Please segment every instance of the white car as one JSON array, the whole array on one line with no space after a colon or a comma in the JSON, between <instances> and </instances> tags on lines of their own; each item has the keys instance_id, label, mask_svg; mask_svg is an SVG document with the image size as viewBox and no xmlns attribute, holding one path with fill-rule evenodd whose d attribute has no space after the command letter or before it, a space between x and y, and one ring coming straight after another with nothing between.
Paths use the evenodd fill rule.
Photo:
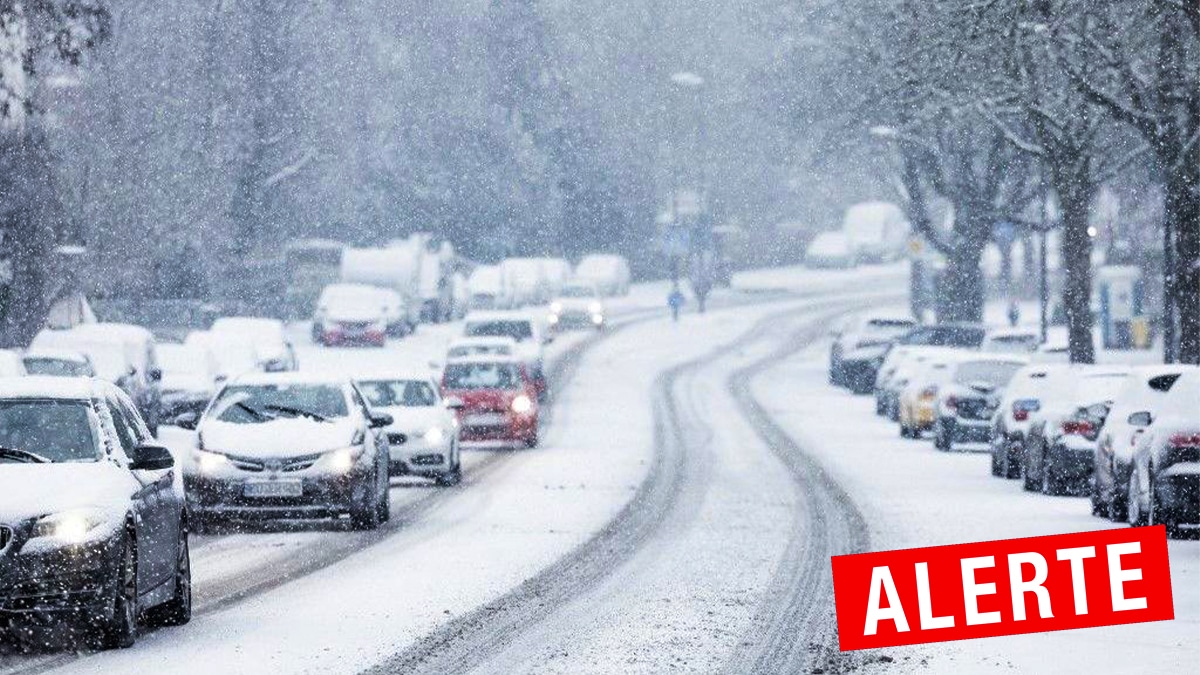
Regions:
<instances>
[{"instance_id":1,"label":"white car","mask_svg":"<svg viewBox=\"0 0 1200 675\"><path fill-rule=\"evenodd\" d=\"M41 375L61 377L94 377L96 373L89 357L82 352L66 349L43 348L26 350L22 358L26 372L31 375Z\"/></svg>"},{"instance_id":2,"label":"white car","mask_svg":"<svg viewBox=\"0 0 1200 675\"><path fill-rule=\"evenodd\" d=\"M402 334L401 325L408 327L405 322L403 301L395 291L363 284L340 283L327 286L320 295L313 318L312 335L314 342L327 346L354 344L367 344L383 347L389 335L396 336Z\"/></svg>"},{"instance_id":3,"label":"white car","mask_svg":"<svg viewBox=\"0 0 1200 675\"><path fill-rule=\"evenodd\" d=\"M630 267L627 259L623 256L612 254L592 254L583 257L576 266L574 273L574 280L594 284L602 295L606 297L628 295L631 277Z\"/></svg>"},{"instance_id":4,"label":"white car","mask_svg":"<svg viewBox=\"0 0 1200 675\"><path fill-rule=\"evenodd\" d=\"M191 345L166 343L158 346L158 356L162 372L162 406L164 423L170 423L184 413L192 413L197 419L214 395L222 379L219 363L215 355L207 346L195 342Z\"/></svg>"},{"instance_id":5,"label":"white car","mask_svg":"<svg viewBox=\"0 0 1200 675\"><path fill-rule=\"evenodd\" d=\"M1039 329L1033 328L1017 328L990 329L981 346L980 351L991 353L1010 354L1027 354L1036 351L1041 341Z\"/></svg>"},{"instance_id":6,"label":"white car","mask_svg":"<svg viewBox=\"0 0 1200 675\"><path fill-rule=\"evenodd\" d=\"M1096 447L1091 499L1093 513L1118 521L1126 521L1128 488L1135 449L1140 435L1145 432L1160 404L1165 400L1175 383L1186 373L1195 373L1198 366L1176 365L1147 366L1135 368L1116 397L1100 432Z\"/></svg>"},{"instance_id":7,"label":"white car","mask_svg":"<svg viewBox=\"0 0 1200 675\"><path fill-rule=\"evenodd\" d=\"M1132 526L1166 524L1169 536L1180 536L1183 526L1200 526L1200 371L1185 372L1172 387L1156 412L1151 414L1145 432L1140 435L1135 451L1127 498L1128 521Z\"/></svg>"},{"instance_id":8,"label":"white car","mask_svg":"<svg viewBox=\"0 0 1200 675\"><path fill-rule=\"evenodd\" d=\"M545 331L541 321L529 313L518 311L499 311L495 312L473 312L466 317L463 333L464 337L509 337L517 344L514 356L524 362L541 401L547 393L547 382L544 371L544 345L553 339Z\"/></svg>"},{"instance_id":9,"label":"white car","mask_svg":"<svg viewBox=\"0 0 1200 675\"><path fill-rule=\"evenodd\" d=\"M217 334L207 331L192 331L185 337L184 346L212 355L216 361L216 380L224 382L250 373L262 371L262 361L253 342L244 336L231 334Z\"/></svg>"},{"instance_id":10,"label":"white car","mask_svg":"<svg viewBox=\"0 0 1200 675\"><path fill-rule=\"evenodd\" d=\"M431 478L443 486L455 485L461 480L462 472L455 400L443 401L438 386L427 374L397 372L381 374L374 373L355 382L373 410L391 415L393 423L384 429L390 450L390 476L410 475Z\"/></svg>"},{"instance_id":11,"label":"white car","mask_svg":"<svg viewBox=\"0 0 1200 675\"><path fill-rule=\"evenodd\" d=\"M451 341L447 348L446 359L451 360L483 355L498 356L513 356L517 350L517 342L509 337L472 337L468 338L459 338Z\"/></svg>"},{"instance_id":12,"label":"white car","mask_svg":"<svg viewBox=\"0 0 1200 675\"><path fill-rule=\"evenodd\" d=\"M569 328L589 328L602 329L606 321L606 308L600 293L594 283L572 282L563 286L556 297L550 302L547 320L551 327L557 330Z\"/></svg>"},{"instance_id":13,"label":"white car","mask_svg":"<svg viewBox=\"0 0 1200 675\"><path fill-rule=\"evenodd\" d=\"M15 351L6 349L0 349L0 377L20 377L27 374L27 370L24 362L20 354Z\"/></svg>"},{"instance_id":14,"label":"white car","mask_svg":"<svg viewBox=\"0 0 1200 675\"><path fill-rule=\"evenodd\" d=\"M261 363L262 370L269 372L277 372L298 370L298 362L293 346L286 336L284 324L276 319L252 317L224 317L216 319L209 331L217 335L241 336L253 343Z\"/></svg>"},{"instance_id":15,"label":"white car","mask_svg":"<svg viewBox=\"0 0 1200 675\"><path fill-rule=\"evenodd\" d=\"M852 245L845 233L838 231L830 231L818 234L809 245L805 253L805 265L811 268L851 268L855 266L856 260Z\"/></svg>"},{"instance_id":16,"label":"white car","mask_svg":"<svg viewBox=\"0 0 1200 675\"><path fill-rule=\"evenodd\" d=\"M349 380L296 373L264 373L248 376L227 384L211 403L198 424L180 423L197 431L192 462L184 462L183 473L193 527L203 529L215 522L233 519L338 517L347 513L355 529L375 529L391 515L388 477L389 450L384 429L393 423L391 416L371 410L357 387Z\"/></svg>"}]
</instances>

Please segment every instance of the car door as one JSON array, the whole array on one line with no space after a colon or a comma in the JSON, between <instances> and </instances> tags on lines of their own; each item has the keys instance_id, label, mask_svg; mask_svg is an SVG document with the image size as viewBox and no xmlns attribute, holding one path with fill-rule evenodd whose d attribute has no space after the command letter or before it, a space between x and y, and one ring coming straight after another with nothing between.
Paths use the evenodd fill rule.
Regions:
<instances>
[{"instance_id":1,"label":"car door","mask_svg":"<svg viewBox=\"0 0 1200 675\"><path fill-rule=\"evenodd\" d=\"M131 496L138 546L139 563L138 568L138 588L143 592L154 587L158 579L155 567L155 547L154 534L158 527L157 519L159 498L155 478L145 471L129 471L137 483L137 489ZM105 399L103 405L113 429L119 448L127 458L131 459L135 456L138 439L119 401L111 397Z\"/></svg>"},{"instance_id":2,"label":"car door","mask_svg":"<svg viewBox=\"0 0 1200 675\"><path fill-rule=\"evenodd\" d=\"M385 430L374 428L371 422L372 413L365 399L359 391L356 385L350 384L350 395L352 403L351 414L357 413L365 430L365 441L372 453L382 477L380 487L386 491L388 471L387 462L390 455Z\"/></svg>"},{"instance_id":3,"label":"car door","mask_svg":"<svg viewBox=\"0 0 1200 675\"><path fill-rule=\"evenodd\" d=\"M139 555L146 564L149 582L142 590L148 590L173 577L176 558L175 552L179 535L178 506L174 494L174 468L159 470L139 470L133 472L146 491L148 504L145 521L147 525L143 532L139 532ZM135 449L127 452L133 458L137 446L155 442L132 402L123 398L116 401L123 425Z\"/></svg>"}]
</instances>

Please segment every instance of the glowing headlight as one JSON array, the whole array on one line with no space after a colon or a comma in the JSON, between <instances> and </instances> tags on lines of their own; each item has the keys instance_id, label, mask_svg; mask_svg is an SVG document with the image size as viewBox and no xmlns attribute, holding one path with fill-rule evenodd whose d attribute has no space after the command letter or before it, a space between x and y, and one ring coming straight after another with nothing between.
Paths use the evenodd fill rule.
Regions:
<instances>
[{"instance_id":1,"label":"glowing headlight","mask_svg":"<svg viewBox=\"0 0 1200 675\"><path fill-rule=\"evenodd\" d=\"M601 303L597 302L593 302L589 304L589 312L594 315L602 314L603 310Z\"/></svg>"},{"instance_id":2,"label":"glowing headlight","mask_svg":"<svg viewBox=\"0 0 1200 675\"><path fill-rule=\"evenodd\" d=\"M561 302L556 302L550 303L550 309L553 314L558 314L562 312L563 306Z\"/></svg>"},{"instance_id":3,"label":"glowing headlight","mask_svg":"<svg viewBox=\"0 0 1200 675\"><path fill-rule=\"evenodd\" d=\"M430 428L424 435L424 440L431 445L438 445L444 442L446 438L446 435L442 428L434 426Z\"/></svg>"},{"instance_id":4,"label":"glowing headlight","mask_svg":"<svg viewBox=\"0 0 1200 675\"><path fill-rule=\"evenodd\" d=\"M201 473L211 473L228 464L228 457L217 453L202 451L197 450L195 457Z\"/></svg>"},{"instance_id":5,"label":"glowing headlight","mask_svg":"<svg viewBox=\"0 0 1200 675\"><path fill-rule=\"evenodd\" d=\"M511 404L512 411L519 414L525 414L532 410L533 404L531 399L527 396L522 394L514 398Z\"/></svg>"},{"instance_id":6,"label":"glowing headlight","mask_svg":"<svg viewBox=\"0 0 1200 675\"><path fill-rule=\"evenodd\" d=\"M598 325L603 323L604 319L603 315L599 314L593 314L591 318L593 323Z\"/></svg>"},{"instance_id":7,"label":"glowing headlight","mask_svg":"<svg viewBox=\"0 0 1200 675\"><path fill-rule=\"evenodd\" d=\"M60 540L67 543L79 543L87 539L89 533L105 521L98 513L85 510L72 510L46 516L37 521L34 526L33 537L48 537Z\"/></svg>"},{"instance_id":8,"label":"glowing headlight","mask_svg":"<svg viewBox=\"0 0 1200 675\"><path fill-rule=\"evenodd\" d=\"M352 448L341 448L330 453L330 464L333 469L340 472L347 472L353 467L355 456Z\"/></svg>"}]
</instances>

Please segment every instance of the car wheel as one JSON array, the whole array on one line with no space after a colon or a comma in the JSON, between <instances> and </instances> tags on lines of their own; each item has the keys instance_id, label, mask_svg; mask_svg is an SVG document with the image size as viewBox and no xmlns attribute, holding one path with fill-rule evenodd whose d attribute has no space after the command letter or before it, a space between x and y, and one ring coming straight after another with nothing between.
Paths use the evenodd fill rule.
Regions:
<instances>
[{"instance_id":1,"label":"car wheel","mask_svg":"<svg viewBox=\"0 0 1200 675\"><path fill-rule=\"evenodd\" d=\"M1049 453L1045 453L1043 457L1043 463L1041 471L1041 492L1048 495L1055 496L1061 495L1064 491L1062 481L1056 477Z\"/></svg>"},{"instance_id":2,"label":"car wheel","mask_svg":"<svg viewBox=\"0 0 1200 675\"><path fill-rule=\"evenodd\" d=\"M378 494L378 478L373 476L371 481L372 487L372 493L362 504L355 507L351 510L350 517L352 527L357 530L374 530L378 528L382 521L379 505L383 496Z\"/></svg>"},{"instance_id":3,"label":"car wheel","mask_svg":"<svg viewBox=\"0 0 1200 675\"><path fill-rule=\"evenodd\" d=\"M991 466L991 475L995 477L1002 477L1003 469L998 453L998 449L993 446L991 450L991 458L990 462Z\"/></svg>"},{"instance_id":4,"label":"car wheel","mask_svg":"<svg viewBox=\"0 0 1200 675\"><path fill-rule=\"evenodd\" d=\"M943 424L939 422L935 428L935 432L934 445L937 450L944 452L950 451L952 444L949 438Z\"/></svg>"},{"instance_id":5,"label":"car wheel","mask_svg":"<svg viewBox=\"0 0 1200 675\"><path fill-rule=\"evenodd\" d=\"M1109 491L1107 503L1107 517L1114 522L1126 522L1128 514L1126 495L1117 486L1115 480L1116 477L1114 469L1113 475L1114 481Z\"/></svg>"},{"instance_id":6,"label":"car wheel","mask_svg":"<svg viewBox=\"0 0 1200 675\"><path fill-rule=\"evenodd\" d=\"M1107 509L1102 500L1096 482L1094 475L1091 481L1089 498L1091 509L1091 514L1097 517L1101 517L1106 513Z\"/></svg>"},{"instance_id":7,"label":"car wheel","mask_svg":"<svg viewBox=\"0 0 1200 675\"><path fill-rule=\"evenodd\" d=\"M1136 472L1131 472L1128 486L1126 500L1126 519L1129 525L1134 527L1147 525L1147 515L1143 511L1137 489L1137 477Z\"/></svg>"},{"instance_id":8,"label":"car wheel","mask_svg":"<svg viewBox=\"0 0 1200 675\"><path fill-rule=\"evenodd\" d=\"M1030 458L1027 452L1020 465L1020 476L1023 490L1031 492L1036 491L1039 486L1036 482L1030 470Z\"/></svg>"},{"instance_id":9,"label":"car wheel","mask_svg":"<svg viewBox=\"0 0 1200 675\"><path fill-rule=\"evenodd\" d=\"M117 570L113 596L110 601L112 616L101 625L100 648L105 649L127 648L135 644L138 628L137 552L135 540L127 529L122 535L122 539L119 566Z\"/></svg>"},{"instance_id":10,"label":"car wheel","mask_svg":"<svg viewBox=\"0 0 1200 675\"><path fill-rule=\"evenodd\" d=\"M381 522L386 522L390 520L390 485L384 487L380 500L378 508L379 510L379 518Z\"/></svg>"},{"instance_id":11,"label":"car wheel","mask_svg":"<svg viewBox=\"0 0 1200 675\"><path fill-rule=\"evenodd\" d=\"M875 400L875 414L878 416L884 416L886 413L886 408L881 398L877 396Z\"/></svg>"},{"instance_id":12,"label":"car wheel","mask_svg":"<svg viewBox=\"0 0 1200 675\"><path fill-rule=\"evenodd\" d=\"M456 462L452 469L445 473L439 476L435 480L436 484L441 487L450 487L458 485L461 481L462 475L461 463Z\"/></svg>"},{"instance_id":13,"label":"car wheel","mask_svg":"<svg viewBox=\"0 0 1200 675\"><path fill-rule=\"evenodd\" d=\"M192 590L190 568L190 553L189 540L187 531L183 529L179 545L179 549L175 575L175 589L172 598L154 610L152 621L156 626L178 626L186 624L190 621L192 610Z\"/></svg>"}]
</instances>

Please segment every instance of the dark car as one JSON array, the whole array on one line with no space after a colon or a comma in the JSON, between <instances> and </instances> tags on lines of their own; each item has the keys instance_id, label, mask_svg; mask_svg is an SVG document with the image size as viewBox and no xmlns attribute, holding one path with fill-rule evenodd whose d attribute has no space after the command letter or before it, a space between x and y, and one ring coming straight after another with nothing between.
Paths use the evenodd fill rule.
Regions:
<instances>
[{"instance_id":1,"label":"dark car","mask_svg":"<svg viewBox=\"0 0 1200 675\"><path fill-rule=\"evenodd\" d=\"M180 625L191 619L191 586L188 532L183 491L170 452L153 444L148 428L127 395L110 383L84 378L31 377L5 383L0 395L0 627L19 628L24 624L66 620L92 633L101 647L128 647L135 641L141 619L160 625Z\"/></svg>"},{"instance_id":2,"label":"dark car","mask_svg":"<svg viewBox=\"0 0 1200 675\"><path fill-rule=\"evenodd\" d=\"M895 339L895 344L951 347L963 349L979 349L987 335L986 327L978 324L964 323L945 323L940 324L917 327Z\"/></svg>"},{"instance_id":3,"label":"dark car","mask_svg":"<svg viewBox=\"0 0 1200 675\"><path fill-rule=\"evenodd\" d=\"M837 335L830 352L830 383L846 387L858 394L870 393L873 389L878 371L895 339L911 330L916 322L911 318L881 315L865 317Z\"/></svg>"},{"instance_id":4,"label":"dark car","mask_svg":"<svg viewBox=\"0 0 1200 675\"><path fill-rule=\"evenodd\" d=\"M951 450L956 443L990 443L993 428L992 419L1004 389L1015 373L1025 365L1026 360L1020 357L981 354L976 358L967 358L952 364L949 380L938 389L937 417L935 421L935 447L940 450Z\"/></svg>"}]
</instances>

